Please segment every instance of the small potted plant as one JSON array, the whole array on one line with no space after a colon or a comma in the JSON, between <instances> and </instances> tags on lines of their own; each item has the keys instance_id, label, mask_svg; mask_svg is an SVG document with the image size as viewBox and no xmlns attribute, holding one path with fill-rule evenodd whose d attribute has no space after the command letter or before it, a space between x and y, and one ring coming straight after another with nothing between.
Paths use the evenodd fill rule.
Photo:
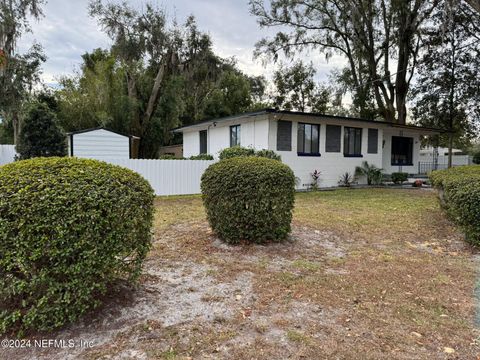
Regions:
<instances>
[{"instance_id":1,"label":"small potted plant","mask_svg":"<svg viewBox=\"0 0 480 360\"><path fill-rule=\"evenodd\" d=\"M423 181L419 179L416 179L413 183L413 187L422 187L423 185Z\"/></svg>"}]
</instances>

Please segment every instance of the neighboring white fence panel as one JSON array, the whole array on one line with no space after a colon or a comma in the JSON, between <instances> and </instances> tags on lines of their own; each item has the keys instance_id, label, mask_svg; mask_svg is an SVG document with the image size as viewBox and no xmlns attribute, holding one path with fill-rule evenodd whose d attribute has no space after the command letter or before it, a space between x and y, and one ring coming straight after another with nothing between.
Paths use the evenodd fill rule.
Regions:
<instances>
[{"instance_id":1,"label":"neighboring white fence panel","mask_svg":"<svg viewBox=\"0 0 480 360\"><path fill-rule=\"evenodd\" d=\"M196 160L166 160L144 159L108 159L107 162L128 168L138 173L146 179L151 185L157 195L177 195L198 194L201 192L200 187L200 182L203 172L212 164L216 161Z\"/></svg>"},{"instance_id":2,"label":"neighboring white fence panel","mask_svg":"<svg viewBox=\"0 0 480 360\"><path fill-rule=\"evenodd\" d=\"M0 145L0 166L14 161L16 153L15 149L15 145Z\"/></svg>"},{"instance_id":3,"label":"neighboring white fence panel","mask_svg":"<svg viewBox=\"0 0 480 360\"><path fill-rule=\"evenodd\" d=\"M456 155L452 156L452 163L454 166L469 165L472 163L471 159L473 158L472 157L468 155ZM447 165L448 163L448 156L439 156L438 159L438 163Z\"/></svg>"}]
</instances>

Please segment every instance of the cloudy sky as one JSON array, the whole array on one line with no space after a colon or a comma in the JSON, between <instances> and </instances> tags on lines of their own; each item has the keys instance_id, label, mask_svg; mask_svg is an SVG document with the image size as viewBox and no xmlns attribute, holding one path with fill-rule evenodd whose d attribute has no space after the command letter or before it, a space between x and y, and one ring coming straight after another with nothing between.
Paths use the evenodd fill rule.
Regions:
<instances>
[{"instance_id":1,"label":"cloudy sky","mask_svg":"<svg viewBox=\"0 0 480 360\"><path fill-rule=\"evenodd\" d=\"M110 41L97 25L95 21L88 16L87 7L89 0L47 0L48 2L44 8L44 17L38 22L32 24L33 33L25 35L19 43L20 51L30 47L33 41L39 42L44 48L48 59L43 68L43 80L48 83L55 83L59 76L71 74L80 62L82 54L95 48L110 46ZM176 18L180 24L191 14L196 17L200 30L209 33L213 40L214 48L217 54L224 57L234 56L237 60L240 68L245 72L252 75L264 74L268 77L272 73L273 65L264 67L258 60L254 60L252 55L255 43L265 35L274 32L264 29L260 29L254 17L249 14L248 0L154 0L153 2L166 11L170 19ZM337 58L330 59L328 63L322 55L311 53L305 56L306 60L314 63L318 72L317 76L319 81L326 80L330 70L337 66L341 65L341 59ZM140 10L145 1L140 0L129 0L128 2Z\"/></svg>"}]
</instances>

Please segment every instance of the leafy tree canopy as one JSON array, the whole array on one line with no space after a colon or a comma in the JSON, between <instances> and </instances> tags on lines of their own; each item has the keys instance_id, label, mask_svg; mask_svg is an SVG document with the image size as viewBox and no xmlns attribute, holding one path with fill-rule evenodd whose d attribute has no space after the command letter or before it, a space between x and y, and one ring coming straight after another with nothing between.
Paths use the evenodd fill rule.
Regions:
<instances>
[{"instance_id":1,"label":"leafy tree canopy","mask_svg":"<svg viewBox=\"0 0 480 360\"><path fill-rule=\"evenodd\" d=\"M330 98L330 90L326 87L316 83L314 77L316 73L312 65L306 65L300 61L295 63L290 68L282 64L274 74L273 81L275 86L274 103L276 107L287 110L296 110L304 112L310 112L325 113L328 111Z\"/></svg>"},{"instance_id":2,"label":"leafy tree canopy","mask_svg":"<svg viewBox=\"0 0 480 360\"><path fill-rule=\"evenodd\" d=\"M1 132L7 141L17 140L22 116L22 108L29 97L34 85L39 82L40 65L46 60L42 47L38 44L33 44L27 52L19 54L16 46L21 36L25 33L31 31L29 22L33 19L39 19L43 15L41 7L45 2L41 0L0 0L0 115L2 119Z\"/></svg>"},{"instance_id":3,"label":"leafy tree canopy","mask_svg":"<svg viewBox=\"0 0 480 360\"><path fill-rule=\"evenodd\" d=\"M23 122L19 136L19 140L16 149L21 160L36 157L67 156L66 135L58 125L56 115L45 102L34 102L29 105L27 113Z\"/></svg>"},{"instance_id":4,"label":"leafy tree canopy","mask_svg":"<svg viewBox=\"0 0 480 360\"><path fill-rule=\"evenodd\" d=\"M438 7L432 17L429 26L426 30L426 41L419 63L418 74L412 94L412 104L413 116L416 122L421 125L440 128L454 131L450 144L450 134L443 134L438 140L438 145L448 147L467 148L478 135L480 128L480 80L479 76L480 62L480 42L476 39L477 29L480 25L480 14L464 3L459 3L451 9L446 1Z\"/></svg>"},{"instance_id":5,"label":"leafy tree canopy","mask_svg":"<svg viewBox=\"0 0 480 360\"><path fill-rule=\"evenodd\" d=\"M69 131L102 125L123 132L141 137L140 156L148 158L157 156L159 146L173 141L170 129L177 126L195 123L210 117L225 116L243 112L259 106L263 99L266 87L264 78L246 76L237 68L235 60L222 58L213 53L211 40L208 35L199 31L194 18L189 16L182 28L169 24L163 12L152 5L147 5L145 11L141 13L125 4L104 4L100 0L90 4L90 12L99 22L114 42L110 50L97 49L82 56L83 63L76 76L61 79L62 89L57 92L59 107L59 116L62 126Z\"/></svg>"},{"instance_id":6,"label":"leafy tree canopy","mask_svg":"<svg viewBox=\"0 0 480 360\"><path fill-rule=\"evenodd\" d=\"M421 42L421 32L426 20L440 0L302 0L250 0L251 13L257 17L260 26L279 29L274 37L261 39L257 44L256 56L267 56L276 61L280 53L292 58L303 51L315 49L324 54L328 58L335 54L343 56L348 61L347 70L342 74L352 94L354 104L360 117L369 117L371 113L371 105L374 100L376 116L390 122L406 123L406 102L411 80L416 67L417 57Z\"/></svg>"}]
</instances>

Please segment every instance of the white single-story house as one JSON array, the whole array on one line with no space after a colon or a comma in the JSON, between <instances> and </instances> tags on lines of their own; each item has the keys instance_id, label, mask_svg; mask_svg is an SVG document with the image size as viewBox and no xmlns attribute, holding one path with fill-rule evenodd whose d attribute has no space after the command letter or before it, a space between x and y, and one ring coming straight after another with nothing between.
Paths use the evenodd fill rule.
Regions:
<instances>
[{"instance_id":1,"label":"white single-story house","mask_svg":"<svg viewBox=\"0 0 480 360\"><path fill-rule=\"evenodd\" d=\"M357 118L277 110L272 108L259 111L206 121L196 124L179 128L173 131L183 134L183 148L185 157L206 153L216 157L222 149L238 145L258 149L270 149L281 155L282 161L291 167L303 188L312 183L311 173L316 170L321 172L319 185L323 187L336 186L341 175L347 172L353 174L356 167L364 161L383 169L383 173L404 172L411 174L418 174L419 156L421 145L421 136L438 135L442 130L409 125L404 125Z\"/></svg>"},{"instance_id":2,"label":"white single-story house","mask_svg":"<svg viewBox=\"0 0 480 360\"><path fill-rule=\"evenodd\" d=\"M99 160L116 159L128 159L136 157L135 152L134 141L140 138L130 135L126 135L110 130L103 128L94 128L67 133L68 139L68 148L69 156L97 159Z\"/></svg>"}]
</instances>

